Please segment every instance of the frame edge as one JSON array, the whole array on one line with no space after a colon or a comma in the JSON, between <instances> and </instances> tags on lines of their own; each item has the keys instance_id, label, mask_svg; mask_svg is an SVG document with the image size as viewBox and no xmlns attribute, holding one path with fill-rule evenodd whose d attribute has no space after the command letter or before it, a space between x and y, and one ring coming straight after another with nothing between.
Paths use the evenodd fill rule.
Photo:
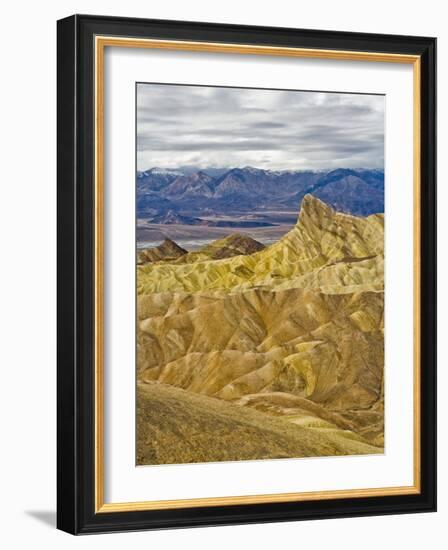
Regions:
<instances>
[{"instance_id":1,"label":"frame edge","mask_svg":"<svg viewBox=\"0 0 448 550\"><path fill-rule=\"evenodd\" d=\"M76 299L76 188L77 168L76 164L77 136L77 15L57 21L57 270L57 435L58 439L57 452L57 528L75 535L78 531L77 496L77 410L76 403L77 389L76 378L77 374Z\"/></svg>"}]
</instances>

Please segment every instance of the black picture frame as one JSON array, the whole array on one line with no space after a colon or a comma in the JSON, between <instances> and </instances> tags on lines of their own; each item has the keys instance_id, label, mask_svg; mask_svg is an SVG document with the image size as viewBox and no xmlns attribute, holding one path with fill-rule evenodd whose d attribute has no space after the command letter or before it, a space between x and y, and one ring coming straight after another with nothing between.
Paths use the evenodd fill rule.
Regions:
<instances>
[{"instance_id":1,"label":"black picture frame","mask_svg":"<svg viewBox=\"0 0 448 550\"><path fill-rule=\"evenodd\" d=\"M379 515L435 511L436 507L436 124L436 38L202 23L76 15L58 21L57 25L58 71L57 81L58 103L57 111L58 245L58 359L57 406L58 426L57 489L58 495L57 528L73 534L136 530ZM95 451L94 428L95 404L94 377L94 326L95 304L94 288L95 264L94 228L95 220L94 193L95 138L94 117L94 39L96 35L285 47L417 55L421 62L421 148L420 153L421 179L420 242L421 258L420 286L421 395L420 439L421 443L421 491L417 494L362 497L303 501L95 513Z\"/></svg>"}]
</instances>

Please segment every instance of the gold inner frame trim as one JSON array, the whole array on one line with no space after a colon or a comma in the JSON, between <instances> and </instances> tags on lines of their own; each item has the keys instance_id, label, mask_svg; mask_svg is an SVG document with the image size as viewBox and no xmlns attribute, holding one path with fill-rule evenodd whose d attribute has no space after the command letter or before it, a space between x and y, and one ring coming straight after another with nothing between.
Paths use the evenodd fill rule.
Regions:
<instances>
[{"instance_id":1,"label":"gold inner frame trim","mask_svg":"<svg viewBox=\"0 0 448 550\"><path fill-rule=\"evenodd\" d=\"M94 390L95 402L94 443L95 453L94 480L95 490L94 503L95 513L101 513L205 507L214 506L307 501L417 494L421 493L421 433L420 416L421 398L420 375L421 362L420 349L420 278L421 264L420 235L420 202L421 180L420 172L421 138L420 126L421 114L420 88L421 84L421 56L383 53L265 46L188 41L145 39L108 36L96 36L94 45L95 65L95 269L94 285L95 301ZM218 53L293 57L338 60L400 63L413 64L413 194L414 210L413 214L414 240L413 290L414 303L413 398L414 452L413 485L407 486L269 494L154 501L104 503L104 52L106 47L137 48Z\"/></svg>"}]
</instances>

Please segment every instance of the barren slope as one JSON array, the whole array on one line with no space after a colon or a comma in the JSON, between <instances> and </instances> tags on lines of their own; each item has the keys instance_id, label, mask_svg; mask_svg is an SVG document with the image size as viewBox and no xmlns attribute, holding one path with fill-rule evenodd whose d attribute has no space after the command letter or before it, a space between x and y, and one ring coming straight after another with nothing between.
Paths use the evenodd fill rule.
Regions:
<instances>
[{"instance_id":1,"label":"barren slope","mask_svg":"<svg viewBox=\"0 0 448 550\"><path fill-rule=\"evenodd\" d=\"M137 464L162 464L248 460L296 457L353 455L379 453L381 450L342 430L321 431L289 424L255 410L244 410L239 407L232 406L220 400L199 395L161 384L140 384L138 386L137 431Z\"/></svg>"}]
</instances>

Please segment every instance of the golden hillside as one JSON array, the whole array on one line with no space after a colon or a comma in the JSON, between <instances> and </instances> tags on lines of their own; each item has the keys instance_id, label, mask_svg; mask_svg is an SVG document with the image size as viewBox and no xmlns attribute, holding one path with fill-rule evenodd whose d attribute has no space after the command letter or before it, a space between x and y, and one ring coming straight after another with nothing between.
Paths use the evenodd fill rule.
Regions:
<instances>
[{"instance_id":1,"label":"golden hillside","mask_svg":"<svg viewBox=\"0 0 448 550\"><path fill-rule=\"evenodd\" d=\"M384 444L383 433L384 400L383 391L383 308L383 216L376 215L363 218L337 213L317 199L307 195L303 200L297 225L278 242L258 252L223 259L190 261L186 263L159 262L138 267L138 378L145 389L139 395L151 393L152 403L158 391L171 386L184 390L175 398L185 402L186 396L199 394L227 404L237 415L254 413L283 424L286 434L292 425L322 437L322 446L328 436L342 438L338 454L357 453L347 442L356 440L375 453ZM145 456L141 435L151 428L140 421L138 435L140 456ZM309 456L317 454L297 447L286 456ZM233 460L248 458L235 445L229 452ZM198 448L197 458L191 449L187 462L205 460ZM210 460L226 460L210 449ZM254 459L260 455L254 450Z\"/></svg>"},{"instance_id":2,"label":"golden hillside","mask_svg":"<svg viewBox=\"0 0 448 550\"><path fill-rule=\"evenodd\" d=\"M139 436L137 447L137 464L170 464L282 458L292 457L333 456L349 454L357 455L378 453L382 450L368 444L351 432L324 427L320 428L310 428L302 427L256 411L233 406L220 400L188 392L162 384L138 384L137 429Z\"/></svg>"},{"instance_id":3,"label":"golden hillside","mask_svg":"<svg viewBox=\"0 0 448 550\"><path fill-rule=\"evenodd\" d=\"M138 294L169 291L193 292L217 289L238 291L256 286L264 286L271 288L280 284L297 287L318 287L327 292L350 292L353 287L362 285L366 288L382 289L383 279L383 248L384 220L383 215L374 215L364 218L338 213L311 195L307 195L303 199L298 221L295 227L276 243L254 254L237 256L220 260L207 260L177 265L161 262L138 267Z\"/></svg>"}]
</instances>

